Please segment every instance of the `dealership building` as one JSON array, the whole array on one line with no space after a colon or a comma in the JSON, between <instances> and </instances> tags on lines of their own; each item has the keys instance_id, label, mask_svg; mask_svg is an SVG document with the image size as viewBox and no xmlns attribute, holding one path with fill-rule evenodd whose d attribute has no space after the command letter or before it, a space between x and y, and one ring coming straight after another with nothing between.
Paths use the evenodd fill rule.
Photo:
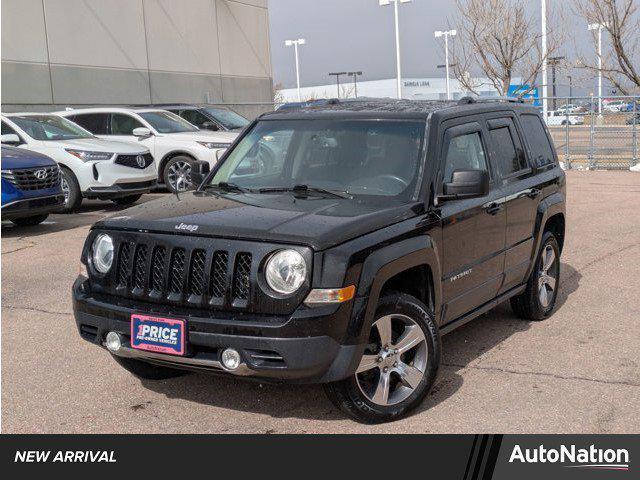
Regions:
<instances>
[{"instance_id":1,"label":"dealership building","mask_svg":"<svg viewBox=\"0 0 640 480\"><path fill-rule=\"evenodd\" d=\"M385 98L397 98L397 82L396 78L365 81L358 81L357 85L353 83L352 77L342 76L339 92L339 98L352 98L356 96L356 88L358 97ZM402 98L416 100L446 100L446 79L441 77L434 77L430 78L404 78L401 83L402 87ZM322 98L336 98L338 94L338 87L336 83L301 88L301 96L303 100ZM477 90L479 97L494 97L498 95L488 78L476 78L473 83L481 85ZM469 94L458 80L451 78L450 83L451 98L455 100ZM290 88L277 91L281 101L288 102L298 102L298 88ZM516 85L520 82L520 78L514 78L513 81Z\"/></svg>"},{"instance_id":2,"label":"dealership building","mask_svg":"<svg viewBox=\"0 0 640 480\"><path fill-rule=\"evenodd\" d=\"M2 108L3 112L26 111L48 111L73 106L139 104L181 102L225 105L249 117L272 108L273 95L267 0L2 0Z\"/></svg>"}]
</instances>

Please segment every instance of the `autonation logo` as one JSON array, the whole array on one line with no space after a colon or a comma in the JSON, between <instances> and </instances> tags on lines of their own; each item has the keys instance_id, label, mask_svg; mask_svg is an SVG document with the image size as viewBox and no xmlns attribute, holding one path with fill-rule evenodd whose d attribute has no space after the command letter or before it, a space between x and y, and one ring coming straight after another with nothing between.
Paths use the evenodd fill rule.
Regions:
<instances>
[{"instance_id":1,"label":"autonation logo","mask_svg":"<svg viewBox=\"0 0 640 480\"><path fill-rule=\"evenodd\" d=\"M624 449L604 449L598 448L594 445L590 445L589 448L578 448L574 445L567 446L561 445L558 449L552 448L546 448L543 444L534 449L526 448L523 450L520 445L515 445L510 457L509 463L561 463L563 467L574 468L616 470L629 470L630 459L628 450Z\"/></svg>"}]
</instances>

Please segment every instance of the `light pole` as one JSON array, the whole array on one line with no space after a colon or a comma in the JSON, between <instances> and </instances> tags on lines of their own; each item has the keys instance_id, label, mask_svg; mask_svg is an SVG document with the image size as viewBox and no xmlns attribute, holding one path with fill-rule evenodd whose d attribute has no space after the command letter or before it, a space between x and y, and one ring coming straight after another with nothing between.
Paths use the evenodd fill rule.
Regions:
<instances>
[{"instance_id":1,"label":"light pole","mask_svg":"<svg viewBox=\"0 0 640 480\"><path fill-rule=\"evenodd\" d=\"M593 23L588 25L588 31L597 30L597 47L598 69L598 113L600 117L602 114L602 31L607 25L600 23Z\"/></svg>"},{"instance_id":2,"label":"light pole","mask_svg":"<svg viewBox=\"0 0 640 480\"><path fill-rule=\"evenodd\" d=\"M354 87L354 93L356 99L358 97L357 86L357 78L358 76L362 76L363 72L361 71L357 71L355 72L347 72L347 75L353 77Z\"/></svg>"},{"instance_id":3,"label":"light pole","mask_svg":"<svg viewBox=\"0 0 640 480\"><path fill-rule=\"evenodd\" d=\"M541 0L541 23L542 37L541 41L542 45L542 85L543 107L543 118L547 119L548 111L547 86L547 58L548 54L547 47L547 23L546 0Z\"/></svg>"},{"instance_id":4,"label":"light pole","mask_svg":"<svg viewBox=\"0 0 640 480\"><path fill-rule=\"evenodd\" d=\"M444 36L445 42L445 57L446 79L446 88L447 100L451 100L450 82L450 78L449 69L450 68L449 61L449 53L448 40L449 36L454 37L458 32L454 29L447 31L435 31L434 34L435 38L439 38Z\"/></svg>"},{"instance_id":5,"label":"light pole","mask_svg":"<svg viewBox=\"0 0 640 480\"><path fill-rule=\"evenodd\" d=\"M549 57L548 60L551 65L552 75L552 86L553 106L553 110L557 110L557 102L556 95L557 97L556 82L556 68L559 62L560 62L566 58L563 56L557 56L553 57Z\"/></svg>"},{"instance_id":6,"label":"light pole","mask_svg":"<svg viewBox=\"0 0 640 480\"><path fill-rule=\"evenodd\" d=\"M330 76L334 76L336 77L337 89L337 98L340 99L340 76L345 75L347 75L347 72L336 72L332 73L329 73Z\"/></svg>"},{"instance_id":7,"label":"light pole","mask_svg":"<svg viewBox=\"0 0 640 480\"><path fill-rule=\"evenodd\" d=\"M306 44L306 40L302 38L295 40L286 40L285 44L287 47L294 46L295 54L296 76L297 83L298 101L301 102L302 100L300 83L299 62L299 57L298 46Z\"/></svg>"},{"instance_id":8,"label":"light pole","mask_svg":"<svg viewBox=\"0 0 640 480\"><path fill-rule=\"evenodd\" d=\"M402 99L402 90L401 57L400 45L399 22L399 3L408 3L413 0L379 0L379 6L387 6L393 3L394 5L395 31L396 52L397 82L397 95L398 99Z\"/></svg>"}]
</instances>

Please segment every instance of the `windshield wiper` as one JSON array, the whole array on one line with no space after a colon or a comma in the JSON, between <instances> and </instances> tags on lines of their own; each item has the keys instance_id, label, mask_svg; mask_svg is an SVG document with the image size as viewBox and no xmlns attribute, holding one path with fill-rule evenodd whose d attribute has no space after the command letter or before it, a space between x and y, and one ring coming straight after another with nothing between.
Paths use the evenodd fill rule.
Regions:
<instances>
[{"instance_id":1,"label":"windshield wiper","mask_svg":"<svg viewBox=\"0 0 640 480\"><path fill-rule=\"evenodd\" d=\"M250 193L251 190L240 186L234 183L225 182L221 182L213 185L208 185L207 188L217 188L223 191L227 192L231 192Z\"/></svg>"},{"instance_id":2,"label":"windshield wiper","mask_svg":"<svg viewBox=\"0 0 640 480\"><path fill-rule=\"evenodd\" d=\"M307 196L312 193L323 195L327 195L339 198L348 199L353 199L352 195L345 191L335 191L307 185L303 184L300 184L293 187L282 187L262 188L257 191L260 193L268 193L291 192L295 194L293 195Z\"/></svg>"}]
</instances>

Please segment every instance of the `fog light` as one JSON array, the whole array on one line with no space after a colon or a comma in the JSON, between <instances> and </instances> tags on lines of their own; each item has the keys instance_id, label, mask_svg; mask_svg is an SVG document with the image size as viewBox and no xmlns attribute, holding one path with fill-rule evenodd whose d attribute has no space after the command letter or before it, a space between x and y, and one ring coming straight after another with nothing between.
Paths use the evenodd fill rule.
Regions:
<instances>
[{"instance_id":1,"label":"fog light","mask_svg":"<svg viewBox=\"0 0 640 480\"><path fill-rule=\"evenodd\" d=\"M222 356L222 363L225 368L229 370L234 370L238 368L241 362L241 358L239 353L234 349L228 348L223 351Z\"/></svg>"},{"instance_id":2,"label":"fog light","mask_svg":"<svg viewBox=\"0 0 640 480\"><path fill-rule=\"evenodd\" d=\"M117 333L112 331L107 334L106 339L106 346L109 351L114 353L120 350L122 343L121 336Z\"/></svg>"}]
</instances>

